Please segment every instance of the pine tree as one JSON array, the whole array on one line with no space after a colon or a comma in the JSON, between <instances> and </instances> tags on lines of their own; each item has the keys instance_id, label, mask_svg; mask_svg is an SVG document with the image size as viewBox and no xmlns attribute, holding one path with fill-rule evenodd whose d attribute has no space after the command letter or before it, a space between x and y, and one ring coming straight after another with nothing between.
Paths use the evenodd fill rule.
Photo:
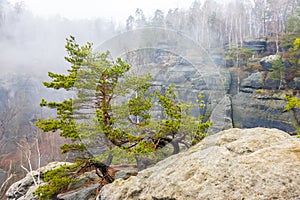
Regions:
<instances>
[{"instance_id":1,"label":"pine tree","mask_svg":"<svg viewBox=\"0 0 300 200\"><path fill-rule=\"evenodd\" d=\"M210 126L210 122L202 123L202 116L196 117L190 115L191 109L195 107L203 108L204 104L201 96L193 103L185 103L179 99L174 86L167 87L166 94L162 94L158 90L156 93L150 90L152 78L150 74L136 76L130 75L130 70L131 66L118 57L115 61L110 57L110 52L100 53L93 53L91 43L81 46L77 44L74 37L70 36L67 40L66 49L69 55L65 58L71 65L67 75L51 73L48 74L52 81L43 83L47 88L62 89L76 93L76 98L68 99L61 102L48 102L43 98L40 105L57 110L57 117L38 121L36 125L44 131L60 131L61 136L71 139L72 143L61 146L63 153L71 151L82 151L89 152L100 148L100 153L98 152L88 156L97 156L102 159L104 155L109 160L107 164L111 163L113 157L127 156L137 160L144 154L150 154L165 147L170 143L173 148L173 154L180 151L179 144L182 143L188 147L198 142L205 136L204 131ZM152 115L153 107L158 103L166 118L160 119Z\"/></svg>"}]
</instances>

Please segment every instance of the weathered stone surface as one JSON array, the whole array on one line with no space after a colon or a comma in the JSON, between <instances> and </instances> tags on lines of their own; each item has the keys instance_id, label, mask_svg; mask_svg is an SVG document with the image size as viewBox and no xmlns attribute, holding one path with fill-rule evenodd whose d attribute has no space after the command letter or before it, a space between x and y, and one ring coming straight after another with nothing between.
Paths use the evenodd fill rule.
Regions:
<instances>
[{"instance_id":1,"label":"weathered stone surface","mask_svg":"<svg viewBox=\"0 0 300 200\"><path fill-rule=\"evenodd\" d=\"M39 197L38 196L33 194L39 186L33 185L31 186L30 186L24 196L22 196L19 198L17 199L20 200L39 200Z\"/></svg>"},{"instance_id":2,"label":"weathered stone surface","mask_svg":"<svg viewBox=\"0 0 300 200\"><path fill-rule=\"evenodd\" d=\"M264 82L264 89L277 90L281 90L285 88L286 88L286 83L284 79L282 81L278 80L273 80L275 79L270 78L270 74L268 74Z\"/></svg>"},{"instance_id":3,"label":"weathered stone surface","mask_svg":"<svg viewBox=\"0 0 300 200\"><path fill-rule=\"evenodd\" d=\"M246 48L256 51L258 53L263 52L261 51L266 51L267 45L267 41L265 40L252 40L248 41L243 41L243 47Z\"/></svg>"},{"instance_id":4,"label":"weathered stone surface","mask_svg":"<svg viewBox=\"0 0 300 200\"><path fill-rule=\"evenodd\" d=\"M11 185L9 189L7 190L6 195L7 200L14 200L19 199L34 200L38 197L31 195L33 191L37 188L34 183L34 179L37 181L38 176L45 173L46 172L59 167L62 165L69 165L72 163L64 162L52 162L47 165L29 173L22 179L18 181ZM43 183L42 179L40 183Z\"/></svg>"},{"instance_id":5,"label":"weathered stone surface","mask_svg":"<svg viewBox=\"0 0 300 200\"><path fill-rule=\"evenodd\" d=\"M263 95L240 92L232 98L232 105L233 113L232 118L234 127L239 128L251 128L258 127L277 128L284 131L291 133L295 131L295 119L292 113L288 112L283 112L284 108L286 104L284 97L275 97L271 95Z\"/></svg>"},{"instance_id":6,"label":"weathered stone surface","mask_svg":"<svg viewBox=\"0 0 300 200\"><path fill-rule=\"evenodd\" d=\"M272 62L279 58L279 55L268 55L270 56L263 57L260 62L260 65L261 63L263 69L266 70L270 70L268 69L272 68Z\"/></svg>"},{"instance_id":7,"label":"weathered stone surface","mask_svg":"<svg viewBox=\"0 0 300 200\"><path fill-rule=\"evenodd\" d=\"M26 177L18 181L11 185L7 192L6 193L7 200L11 200L18 199L26 195L26 194L30 187L34 185L34 183L33 178L31 174L27 174Z\"/></svg>"},{"instance_id":8,"label":"weathered stone surface","mask_svg":"<svg viewBox=\"0 0 300 200\"><path fill-rule=\"evenodd\" d=\"M137 170L121 170L117 172L116 173L115 178L118 179L126 179L130 177L130 176L137 175Z\"/></svg>"},{"instance_id":9,"label":"weathered stone surface","mask_svg":"<svg viewBox=\"0 0 300 200\"><path fill-rule=\"evenodd\" d=\"M289 87L290 88L296 90L300 90L300 77L296 77L293 79L294 80L290 82Z\"/></svg>"},{"instance_id":10,"label":"weathered stone surface","mask_svg":"<svg viewBox=\"0 0 300 200\"><path fill-rule=\"evenodd\" d=\"M232 117L231 98L227 95L226 95L215 108L212 112L210 118L211 123L212 121L212 126L208 129L208 133L211 134L217 133L217 132L231 128L233 128Z\"/></svg>"},{"instance_id":11,"label":"weathered stone surface","mask_svg":"<svg viewBox=\"0 0 300 200\"><path fill-rule=\"evenodd\" d=\"M137 176L125 180L119 179L113 183L103 187L97 199L102 200L133 199L137 200L160 199L212 199L216 200L231 199L271 199L294 200L298 198L300 193L300 142L282 131L275 129L255 128L253 129L229 129L208 137L187 151L170 157L165 160L160 162L153 167L140 172Z\"/></svg>"},{"instance_id":12,"label":"weathered stone surface","mask_svg":"<svg viewBox=\"0 0 300 200\"><path fill-rule=\"evenodd\" d=\"M55 162L48 163L47 165L39 168L38 170L32 172L36 174L40 173L43 174L44 174L44 173L57 168L62 167L60 166L65 165L69 166L73 164L74 163L66 162L59 162L55 161Z\"/></svg>"},{"instance_id":13,"label":"weathered stone surface","mask_svg":"<svg viewBox=\"0 0 300 200\"><path fill-rule=\"evenodd\" d=\"M241 87L246 88L250 88L259 89L263 88L263 81L262 74L261 72L258 72L254 73L249 76L245 79L243 79L241 83Z\"/></svg>"},{"instance_id":14,"label":"weathered stone surface","mask_svg":"<svg viewBox=\"0 0 300 200\"><path fill-rule=\"evenodd\" d=\"M59 194L57 197L57 199L62 200L94 200L96 195L96 191L100 184L101 183L94 183L96 184L92 184L85 187L81 187L76 190L74 190L64 193Z\"/></svg>"},{"instance_id":15,"label":"weathered stone surface","mask_svg":"<svg viewBox=\"0 0 300 200\"><path fill-rule=\"evenodd\" d=\"M232 95L232 109L233 113L232 117L233 127L238 128L250 128L257 127L276 128L294 134L299 126L297 122L300 118L298 116L296 111L295 115L291 112L283 112L286 103L285 96L287 95L291 95L290 91L284 91L286 84L285 80L280 81L271 79L266 71L264 72L257 71L251 72L247 71L243 71L239 74L239 78L234 80L231 86L230 94ZM295 77L289 84L291 90L297 88L297 83L298 77ZM234 82L236 85L239 81L240 84L236 93L232 91L234 87ZM271 56L271 58L266 59L268 61L275 58Z\"/></svg>"},{"instance_id":16,"label":"weathered stone surface","mask_svg":"<svg viewBox=\"0 0 300 200\"><path fill-rule=\"evenodd\" d=\"M71 182L68 186L68 190L73 190L83 187L83 186L92 182L99 181L100 183L100 178L96 173L94 169L93 171L89 172L85 172L85 173L81 175L76 177L74 182Z\"/></svg>"},{"instance_id":17,"label":"weathered stone surface","mask_svg":"<svg viewBox=\"0 0 300 200\"><path fill-rule=\"evenodd\" d=\"M64 200L94 200L96 196L96 192L101 182L101 178L97 175L96 170L92 170L83 173L75 177L74 176L74 181L69 184L66 192L57 195L57 199ZM21 180L13 184L9 189L6 194L7 200L37 200L40 198L32 193L39 187L34 184L33 177L37 182L37 178L40 172L40 185L49 184L43 180L43 174L48 171L59 167L62 165L70 165L73 163L57 162L53 162L32 172L32 175L27 173L27 176ZM137 170L136 165L112 165L111 167L116 171L111 175L117 178L127 179L132 176L137 174Z\"/></svg>"}]
</instances>

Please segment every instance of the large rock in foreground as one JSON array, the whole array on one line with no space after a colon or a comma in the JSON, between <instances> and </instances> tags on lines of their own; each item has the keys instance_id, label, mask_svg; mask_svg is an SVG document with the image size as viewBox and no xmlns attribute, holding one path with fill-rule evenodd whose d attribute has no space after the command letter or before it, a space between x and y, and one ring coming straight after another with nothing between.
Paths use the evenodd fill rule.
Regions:
<instances>
[{"instance_id":1,"label":"large rock in foreground","mask_svg":"<svg viewBox=\"0 0 300 200\"><path fill-rule=\"evenodd\" d=\"M232 129L224 131L206 138L200 143L187 151L170 157L154 166L141 172L136 176L124 181L120 179L111 184L104 186L98 198L102 200L133 199L140 200L145 199L149 200L154 199L175 199L179 200L184 199L212 199L216 200L231 199L299 199L300 195L300 141L283 132L276 129L255 128L253 129Z\"/></svg>"},{"instance_id":2,"label":"large rock in foreground","mask_svg":"<svg viewBox=\"0 0 300 200\"><path fill-rule=\"evenodd\" d=\"M32 193L39 187L33 183L38 180L38 176L42 177L45 172L58 168L63 165L70 165L73 163L65 162L52 162L47 165L36 170L30 172L22 179L12 184L9 188L6 193L6 199L9 200L37 200L40 198ZM40 180L42 185L43 183L44 185L44 180Z\"/></svg>"}]
</instances>

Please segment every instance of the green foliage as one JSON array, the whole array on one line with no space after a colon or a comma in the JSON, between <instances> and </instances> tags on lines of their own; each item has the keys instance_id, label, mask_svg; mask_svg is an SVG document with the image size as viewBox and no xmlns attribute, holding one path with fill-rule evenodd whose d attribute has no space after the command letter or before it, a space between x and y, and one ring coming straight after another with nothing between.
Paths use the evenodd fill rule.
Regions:
<instances>
[{"instance_id":1,"label":"green foliage","mask_svg":"<svg viewBox=\"0 0 300 200\"><path fill-rule=\"evenodd\" d=\"M150 74L148 74L144 77L132 77L128 79L128 85L125 86L128 88L132 87L135 96L130 99L128 103L128 109L129 115L138 116L144 121L140 122L136 122L136 125L143 126L149 124L151 117L150 111L153 106L153 104L152 100L154 95L153 94L149 94L148 91L150 86L150 82L152 78Z\"/></svg>"},{"instance_id":2,"label":"green foliage","mask_svg":"<svg viewBox=\"0 0 300 200\"><path fill-rule=\"evenodd\" d=\"M288 111L294 109L294 108L298 108L299 110L300 106L300 99L296 97L291 97L287 96L286 98L287 104L284 108L284 111Z\"/></svg>"},{"instance_id":3,"label":"green foliage","mask_svg":"<svg viewBox=\"0 0 300 200\"><path fill-rule=\"evenodd\" d=\"M97 155L95 155L95 160L100 162L106 160L108 160L109 156L112 156L113 158L112 164L124 164L122 163L129 164L135 164L136 160L135 159L134 154L132 154L124 151L127 151L123 149L115 146L115 147L110 148L106 148L106 150L104 153Z\"/></svg>"},{"instance_id":4,"label":"green foliage","mask_svg":"<svg viewBox=\"0 0 300 200\"><path fill-rule=\"evenodd\" d=\"M192 108L199 107L200 109L204 107L204 100L201 99L205 98L201 95L198 96L198 100L194 103L189 103L187 104L182 101L178 101L178 95L175 90L174 86L170 86L165 95L157 94L159 101L164 110L165 115L165 119L161 121L161 128L159 131L161 139L169 136L173 139L179 135L183 138L189 137L191 140L193 145L197 143L207 135L203 132L212 125L209 121L202 123L202 115L197 118L193 117L189 112L190 112Z\"/></svg>"},{"instance_id":5,"label":"green foliage","mask_svg":"<svg viewBox=\"0 0 300 200\"><path fill-rule=\"evenodd\" d=\"M54 119L48 119L42 120L38 119L36 125L44 131L60 131L60 135L66 138L70 138L73 143L70 147L67 144L63 146L62 152L66 152L70 150L75 150L80 151L84 149L79 141L79 134L76 125L76 121L73 115L73 100L71 99L58 103L59 102L48 102L43 98L39 106L46 107L57 110L57 117ZM79 46L76 42L74 37L70 36L65 47L67 51L68 55L65 60L71 64L71 69L69 69L67 75L63 74L58 74L50 72L49 71L48 76L53 80L50 82L42 82L48 88L69 90L73 88L75 83L77 79L78 71L81 67L89 63L89 57L90 59L92 49L91 48L92 44L87 42L87 45Z\"/></svg>"},{"instance_id":6,"label":"green foliage","mask_svg":"<svg viewBox=\"0 0 300 200\"><path fill-rule=\"evenodd\" d=\"M292 52L294 57L293 62L291 62L295 65L293 66L299 67L300 65L300 50L299 52L300 44L300 38L298 38L300 37L296 38L293 44L293 48L290 49L290 52Z\"/></svg>"},{"instance_id":7,"label":"green foliage","mask_svg":"<svg viewBox=\"0 0 300 200\"><path fill-rule=\"evenodd\" d=\"M286 26L287 33L283 35L283 38L281 39L280 46L282 48L286 51L287 51L291 48L293 48L293 43L296 39L300 37L300 10L298 9L288 18L287 23L287 28Z\"/></svg>"},{"instance_id":8,"label":"green foliage","mask_svg":"<svg viewBox=\"0 0 300 200\"><path fill-rule=\"evenodd\" d=\"M294 117L293 124L295 125L298 138L300 138L300 131L299 122L297 121L295 113L299 111L300 107L300 99L296 97L286 96L286 100L287 104L284 108L284 111L290 111L294 114L295 118Z\"/></svg>"},{"instance_id":9,"label":"green foliage","mask_svg":"<svg viewBox=\"0 0 300 200\"><path fill-rule=\"evenodd\" d=\"M40 186L34 193L34 194L39 196L41 200L45 200L52 199L58 194L66 189L71 180L70 178L63 177L59 177L55 176L54 178L53 176L51 183Z\"/></svg>"},{"instance_id":10,"label":"green foliage","mask_svg":"<svg viewBox=\"0 0 300 200\"><path fill-rule=\"evenodd\" d=\"M65 100L62 102L48 102L42 98L40 105L57 110L57 115L55 119L38 120L36 125L44 131L60 131L60 135L72 140L72 144L66 144L61 147L62 152L74 151L85 151L87 146L96 147L103 144L108 148L105 157L116 156L116 154L129 153L128 160L131 160L139 154L150 154L170 143L173 145L176 153L178 152L178 144L188 138L194 144L199 141L205 136L204 131L210 126L210 122L202 123L202 117L195 117L191 116L191 110L197 107L201 109L204 105L203 97L199 95L199 99L193 103L185 103L178 98L178 94L173 85L166 89L166 95L159 92L154 93L150 89L152 78L150 74L135 76L129 74L131 66L119 58L112 60L108 51L104 53L93 53L91 42L81 47L76 43L75 38L71 36L67 41L66 48L69 56L65 58L72 66L67 75L49 73L49 77L52 78L52 82L45 82L44 85L49 88L58 89L62 89L76 91L76 98ZM153 106L159 104L164 115L164 119L153 119L151 114ZM80 142L84 140L84 145ZM158 99L158 103L154 102Z\"/></svg>"},{"instance_id":11,"label":"green foliage","mask_svg":"<svg viewBox=\"0 0 300 200\"><path fill-rule=\"evenodd\" d=\"M69 184L74 180L71 175L76 171L77 171L79 167L79 163L72 165L63 165L60 167L56 169L52 170L49 171L44 174L44 180L49 183L39 186L38 188L34 193L34 194L39 196L41 200L51 199L55 199L56 195L66 190Z\"/></svg>"},{"instance_id":12,"label":"green foliage","mask_svg":"<svg viewBox=\"0 0 300 200\"><path fill-rule=\"evenodd\" d=\"M300 76L300 53L299 49L300 45L300 34L293 35L298 37L290 37L290 35L286 34L288 35L285 35L283 40L285 40L289 42L289 48L284 52L283 53L283 58L286 63L288 63L289 67L284 70L284 77L287 84L287 85L296 77Z\"/></svg>"},{"instance_id":13,"label":"green foliage","mask_svg":"<svg viewBox=\"0 0 300 200\"><path fill-rule=\"evenodd\" d=\"M288 41L289 39L289 48L283 53L283 57L285 61L289 63L293 68L299 68L300 66L300 53L299 48L300 42L300 38L298 38L300 35L296 36L298 37L291 37L287 35L285 37Z\"/></svg>"},{"instance_id":14,"label":"green foliage","mask_svg":"<svg viewBox=\"0 0 300 200\"><path fill-rule=\"evenodd\" d=\"M226 61L234 60L235 64L235 66L239 66L238 67L243 65L247 65L248 61L248 60L253 54L253 53L250 49L237 47L232 47L231 49L227 50L226 55Z\"/></svg>"},{"instance_id":15,"label":"green foliage","mask_svg":"<svg viewBox=\"0 0 300 200\"><path fill-rule=\"evenodd\" d=\"M296 38L293 44L294 44L294 50L298 50L300 47L300 38Z\"/></svg>"},{"instance_id":16,"label":"green foliage","mask_svg":"<svg viewBox=\"0 0 300 200\"><path fill-rule=\"evenodd\" d=\"M287 23L287 33L283 35L282 39L280 43L281 48L284 50L283 57L285 61L289 63L292 68L297 69L299 70L300 66L300 53L299 49L300 43L300 11L298 8L293 14L293 15L288 18Z\"/></svg>"}]
</instances>

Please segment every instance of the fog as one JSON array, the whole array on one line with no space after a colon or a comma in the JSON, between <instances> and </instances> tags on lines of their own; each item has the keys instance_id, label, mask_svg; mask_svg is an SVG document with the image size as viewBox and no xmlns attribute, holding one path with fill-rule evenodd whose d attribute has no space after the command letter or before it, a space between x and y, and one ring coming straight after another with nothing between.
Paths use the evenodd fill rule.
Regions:
<instances>
[{"instance_id":1,"label":"fog","mask_svg":"<svg viewBox=\"0 0 300 200\"><path fill-rule=\"evenodd\" d=\"M1 75L9 73L33 73L37 75L47 74L47 71L63 72L66 70L67 64L64 60L64 56L66 55L64 47L66 37L70 35L74 35L79 43L83 44L89 41L95 44L99 44L116 33L116 27L112 22L98 18L93 20L83 19L76 19L72 20L58 16L54 17L44 18L35 15L26 9L24 4L10 4L4 1L0 1L0 46L1 50L0 59L0 63Z\"/></svg>"},{"instance_id":2,"label":"fog","mask_svg":"<svg viewBox=\"0 0 300 200\"><path fill-rule=\"evenodd\" d=\"M52 71L61 73L66 71L68 64L63 60L66 54L64 46L66 38L70 35L75 36L77 40L81 45L88 41L93 43L95 47L99 45L106 40L125 30L126 19L129 15L133 15L138 6L142 7L148 21L151 18L156 6L160 6L164 13L166 14L169 8L176 8L184 5L187 10L193 0L186 1L176 0L168 2L162 2L155 4L151 1L134 1L130 4L115 1L102 3L101 1L76 2L70 6L68 1L57 2L47 1L42 3L39 1L22 1L21 3L15 0L9 2L5 0L0 0L0 46L1 50L0 59L0 65L1 75L9 73L20 73L40 75L46 75L48 71Z\"/></svg>"},{"instance_id":3,"label":"fog","mask_svg":"<svg viewBox=\"0 0 300 200\"><path fill-rule=\"evenodd\" d=\"M42 81L48 81L47 72L66 73L70 67L63 57L68 55L65 50L66 38L73 34L79 44L83 45L88 41L93 43L94 50L103 52L110 49L112 56L122 56L132 67L132 72L136 74L151 72L154 78L154 87L164 90L166 85L174 83L180 91L180 97L190 98L196 96L199 92L204 93L206 106L205 117L214 116L216 125L241 128L255 126L278 128L279 122L290 119L294 119L296 115L291 118L281 115L282 107L275 110L269 106L268 98L261 99L262 89L266 89L271 95L276 86L264 84L279 80L267 79L268 70L263 69L260 63L260 59L271 54L282 53L297 71L290 76L286 76L286 80L293 84L299 93L300 84L292 79L299 80L299 51L295 52L279 47L280 42L291 42L286 44L292 46L295 37L299 37L300 28L299 23L300 15L296 12L300 7L297 0L268 1L262 0L173 0L166 1L152 0L109 1L99 0L74 1L64 0L25 0L25 3L15 3L19 0L0 0L0 143L0 186L2 169L9 175L12 166L18 175L7 184L9 185L25 174L19 164L25 161L23 151L19 146L19 141L32 145L37 137L43 144L42 165L54 160L64 160L59 151L59 134L40 136L41 130L34 125L37 118L55 117L55 113L39 106L41 99L59 102L70 97L69 93L62 90L52 90L44 87ZM255 121L251 115L260 115L266 118ZM266 88L252 84L257 80ZM3 199L4 191L0 189L0 199ZM244 88L240 87L243 81L247 83ZM284 80L280 71L280 82ZM279 115L279 121L272 117ZM286 73L294 72L287 68ZM37 155L31 159L36 161ZM285 126L290 127L290 122ZM66 142L61 140L62 145Z\"/></svg>"}]
</instances>

